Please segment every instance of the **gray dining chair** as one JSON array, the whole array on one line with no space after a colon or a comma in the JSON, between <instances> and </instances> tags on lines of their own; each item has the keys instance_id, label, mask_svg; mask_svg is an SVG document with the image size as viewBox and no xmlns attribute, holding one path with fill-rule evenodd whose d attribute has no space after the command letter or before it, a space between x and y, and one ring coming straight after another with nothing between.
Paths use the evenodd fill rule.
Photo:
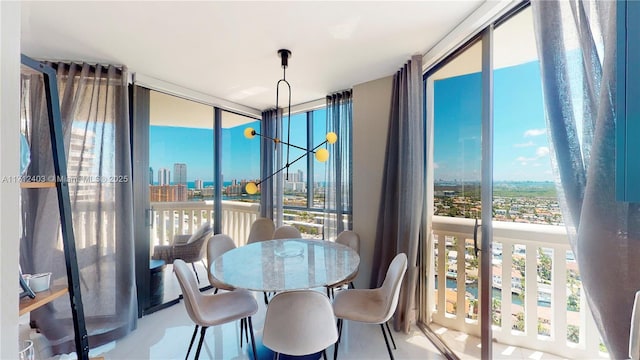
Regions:
<instances>
[{"instance_id":1,"label":"gray dining chair","mask_svg":"<svg viewBox=\"0 0 640 360\"><path fill-rule=\"evenodd\" d=\"M288 225L284 225L275 229L272 236L273 239L298 239L302 238L300 231L296 228L292 226Z\"/></svg>"},{"instance_id":2,"label":"gray dining chair","mask_svg":"<svg viewBox=\"0 0 640 360\"><path fill-rule=\"evenodd\" d=\"M297 356L313 354L322 351L326 360L326 349L338 340L338 332L334 320L333 310L329 298L323 294L312 290L299 290L280 293L273 297L267 309L263 332L263 342L266 347L276 352L276 360L282 354Z\"/></svg>"},{"instance_id":3,"label":"gray dining chair","mask_svg":"<svg viewBox=\"0 0 640 360\"><path fill-rule=\"evenodd\" d=\"M260 217L255 220L252 224L250 230L248 239L246 244L250 244L262 241L272 240L275 227L273 220L269 218ZM263 294L265 305L268 304L268 295L266 291Z\"/></svg>"},{"instance_id":4,"label":"gray dining chair","mask_svg":"<svg viewBox=\"0 0 640 360\"><path fill-rule=\"evenodd\" d=\"M201 327L201 334L196 352L195 359L199 358L206 331L208 327L222 324L241 319L247 319L249 330L251 337L254 359L257 359L257 354L251 316L257 312L258 308L257 302L250 292L243 290L238 290L217 294L204 294L200 292L195 278L193 274L189 269L185 262L177 258L174 262L174 271L181 288L184 300L185 307L190 318L195 323L195 327L186 356L187 358L193 345L199 327Z\"/></svg>"},{"instance_id":5,"label":"gray dining chair","mask_svg":"<svg viewBox=\"0 0 640 360\"><path fill-rule=\"evenodd\" d=\"M222 234L215 234L209 241L207 245L207 251L208 271L207 273L209 281L214 290L214 295L220 290L234 291L235 288L218 280L212 275L211 268L212 262L218 257L228 251L236 248L234 241L228 235Z\"/></svg>"},{"instance_id":6,"label":"gray dining chair","mask_svg":"<svg viewBox=\"0 0 640 360\"><path fill-rule=\"evenodd\" d=\"M271 240L275 229L275 226L272 219L266 218L258 218L252 223L247 241L247 244L255 243L260 241Z\"/></svg>"},{"instance_id":7,"label":"gray dining chair","mask_svg":"<svg viewBox=\"0 0 640 360\"><path fill-rule=\"evenodd\" d=\"M350 230L346 230L339 233L335 241L335 242L349 247L359 254L360 244L360 239L359 234L355 232ZM332 285L327 287L327 296L333 297L334 293L334 289L342 288L344 285L348 285L351 289L355 288L353 282L359 273L357 271L342 282Z\"/></svg>"},{"instance_id":8,"label":"gray dining chair","mask_svg":"<svg viewBox=\"0 0 640 360\"><path fill-rule=\"evenodd\" d=\"M629 358L635 360L640 359L640 290L635 295L631 319L630 335L629 344Z\"/></svg>"},{"instance_id":9,"label":"gray dining chair","mask_svg":"<svg viewBox=\"0 0 640 360\"><path fill-rule=\"evenodd\" d=\"M374 289L348 289L336 293L333 303L333 307L335 315L338 319L338 324L339 338L341 334L343 319L357 321L372 324L379 324L381 328L390 358L394 359L393 354L388 341L386 332L387 330L395 348L395 343L387 322L393 315L397 307L401 285L407 268L407 258L405 253L399 253L392 261L387 271L384 282L381 287ZM339 339L334 348L334 360L337 359Z\"/></svg>"},{"instance_id":10,"label":"gray dining chair","mask_svg":"<svg viewBox=\"0 0 640 360\"><path fill-rule=\"evenodd\" d=\"M232 238L224 234L217 234L210 238L207 244L207 273L210 284L212 288L212 293L217 294L219 290L232 291L236 289L230 285L220 281L213 276L211 269L212 262L227 251L237 248ZM249 343L248 325L246 319L240 319L240 346L243 347L243 339L247 338L245 343Z\"/></svg>"}]
</instances>

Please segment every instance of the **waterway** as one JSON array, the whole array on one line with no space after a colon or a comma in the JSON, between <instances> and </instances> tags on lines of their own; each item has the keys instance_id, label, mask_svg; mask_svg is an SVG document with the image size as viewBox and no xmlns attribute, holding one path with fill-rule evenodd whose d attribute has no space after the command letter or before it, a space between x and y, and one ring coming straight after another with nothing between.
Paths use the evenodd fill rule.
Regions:
<instances>
[{"instance_id":1,"label":"waterway","mask_svg":"<svg viewBox=\"0 0 640 360\"><path fill-rule=\"evenodd\" d=\"M475 282L470 284L466 284L466 292L472 295L476 300L478 297L478 286L477 282ZM511 294L512 303L518 305L523 306L524 297L514 293ZM457 284L455 279L446 278L446 287L455 291L457 290ZM492 290L492 298L502 300L501 289L493 287ZM537 302L539 307L550 307L550 303L545 301L538 300ZM436 282L436 290L437 288L437 280Z\"/></svg>"}]
</instances>

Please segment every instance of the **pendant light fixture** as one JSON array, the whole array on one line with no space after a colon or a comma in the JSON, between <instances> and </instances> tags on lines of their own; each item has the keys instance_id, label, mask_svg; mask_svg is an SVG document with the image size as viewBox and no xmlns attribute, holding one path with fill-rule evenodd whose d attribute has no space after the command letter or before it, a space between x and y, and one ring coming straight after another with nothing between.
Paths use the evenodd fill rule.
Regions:
<instances>
[{"instance_id":1,"label":"pendant light fixture","mask_svg":"<svg viewBox=\"0 0 640 360\"><path fill-rule=\"evenodd\" d=\"M333 132L327 133L324 141L313 148L309 150L304 147L294 145L290 143L291 111L291 87L289 83L286 79L286 69L288 66L288 60L291 55L291 51L284 49L279 49L278 53L281 59L281 65L283 69L283 78L277 82L276 91L276 114L278 122L282 122L283 112L279 107L279 90L281 83L287 84L288 93L288 99L287 116L288 120L287 133L287 142L277 137L273 138L263 134L258 133L254 129L249 127L244 130L244 136L250 140L256 135L273 141L274 145L281 144L286 145L286 161L285 165L270 175L257 182L251 182L247 183L245 189L248 194L253 194L257 193L260 184L286 169L286 179L288 179L289 167L310 153L314 153L316 159L320 162L326 162L329 157L329 152L326 147L320 148L326 144L334 144L337 140L337 135ZM305 153L290 162L290 146L305 151Z\"/></svg>"}]
</instances>

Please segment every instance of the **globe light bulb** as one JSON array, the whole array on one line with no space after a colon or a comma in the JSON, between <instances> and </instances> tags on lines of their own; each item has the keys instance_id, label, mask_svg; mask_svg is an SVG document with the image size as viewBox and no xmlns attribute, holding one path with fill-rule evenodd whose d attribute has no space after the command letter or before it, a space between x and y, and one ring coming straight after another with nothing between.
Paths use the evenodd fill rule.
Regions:
<instances>
[{"instance_id":1,"label":"globe light bulb","mask_svg":"<svg viewBox=\"0 0 640 360\"><path fill-rule=\"evenodd\" d=\"M327 149L322 148L322 149L317 150L315 154L316 159L320 162L325 162L327 161L329 157L329 153Z\"/></svg>"},{"instance_id":2,"label":"globe light bulb","mask_svg":"<svg viewBox=\"0 0 640 360\"><path fill-rule=\"evenodd\" d=\"M337 134L333 132L328 132L326 136L326 139L328 143L333 144L337 141Z\"/></svg>"},{"instance_id":3,"label":"globe light bulb","mask_svg":"<svg viewBox=\"0 0 640 360\"><path fill-rule=\"evenodd\" d=\"M257 187L256 183L252 182L250 182L246 184L245 189L248 194L252 195L257 193Z\"/></svg>"},{"instance_id":4,"label":"globe light bulb","mask_svg":"<svg viewBox=\"0 0 640 360\"><path fill-rule=\"evenodd\" d=\"M249 139L251 139L255 136L255 132L253 128L249 127L244 130L244 136Z\"/></svg>"}]
</instances>

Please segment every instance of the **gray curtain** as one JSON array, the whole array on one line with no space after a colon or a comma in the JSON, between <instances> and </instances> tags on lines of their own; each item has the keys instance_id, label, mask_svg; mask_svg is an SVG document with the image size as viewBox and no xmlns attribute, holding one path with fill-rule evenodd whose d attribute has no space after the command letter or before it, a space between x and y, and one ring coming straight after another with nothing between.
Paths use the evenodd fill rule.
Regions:
<instances>
[{"instance_id":1,"label":"gray curtain","mask_svg":"<svg viewBox=\"0 0 640 360\"><path fill-rule=\"evenodd\" d=\"M269 178L269 179L260 184L261 197L260 216L273 219L274 215L274 178ZM261 179L264 179L272 174L274 170L273 162L275 151L273 141L261 136ZM262 117L260 133L270 137L275 138L276 121L277 113L275 110L262 111Z\"/></svg>"},{"instance_id":2,"label":"gray curtain","mask_svg":"<svg viewBox=\"0 0 640 360\"><path fill-rule=\"evenodd\" d=\"M94 347L122 337L135 328L137 316L132 218L132 197L129 124L126 69L99 65L58 63L50 65L57 69L57 76L72 212L72 216L81 281L80 285L90 346ZM66 270L61 238L57 195L55 189L22 189L22 205L23 231L21 241L21 265L24 272L31 273L53 272L52 283L66 285ZM23 75L21 81L22 99L22 129L30 144L31 160L26 174L32 176L50 176L54 174L47 114L42 77L38 75ZM54 354L75 352L72 318L68 296L64 296L30 314L32 322L49 340Z\"/></svg>"},{"instance_id":3,"label":"gray curtain","mask_svg":"<svg viewBox=\"0 0 640 360\"><path fill-rule=\"evenodd\" d=\"M405 253L408 258L408 268L401 290L398 307L394 319L394 328L408 333L411 324L415 319L415 297L418 274L417 259L424 195L424 157L422 57L416 54L394 77L383 183L377 227L371 286L376 287L382 284L391 260L399 253Z\"/></svg>"},{"instance_id":4,"label":"gray curtain","mask_svg":"<svg viewBox=\"0 0 640 360\"><path fill-rule=\"evenodd\" d=\"M352 129L352 91L345 91L327 96L326 100L327 122L327 132L337 133L338 141L332 145L327 144L330 154L327 166L327 170L325 193L325 211L323 231L324 238L328 240L335 240L338 234L345 230L352 230Z\"/></svg>"},{"instance_id":5,"label":"gray curtain","mask_svg":"<svg viewBox=\"0 0 640 360\"><path fill-rule=\"evenodd\" d=\"M533 1L532 6L541 70L553 168L556 175L560 201L572 248L576 256L587 300L604 342L613 358L626 358L628 354L629 331L634 293L640 289L640 272L636 270L640 255L640 211L637 205L615 201L615 114L616 80L615 76L616 48L615 2L603 1L586 2L580 1Z\"/></svg>"}]
</instances>

